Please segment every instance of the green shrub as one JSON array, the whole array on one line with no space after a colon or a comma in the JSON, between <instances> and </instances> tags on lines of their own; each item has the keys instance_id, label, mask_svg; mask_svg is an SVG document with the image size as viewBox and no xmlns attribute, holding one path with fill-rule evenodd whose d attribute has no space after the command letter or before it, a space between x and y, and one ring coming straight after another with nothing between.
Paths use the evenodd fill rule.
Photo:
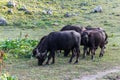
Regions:
<instances>
[{"instance_id":1,"label":"green shrub","mask_svg":"<svg viewBox=\"0 0 120 80\"><path fill-rule=\"evenodd\" d=\"M0 76L0 80L17 80L19 79L15 76L12 76L7 73L5 73Z\"/></svg>"},{"instance_id":2,"label":"green shrub","mask_svg":"<svg viewBox=\"0 0 120 80\"><path fill-rule=\"evenodd\" d=\"M37 43L37 41L36 40L22 39L16 39L14 40L5 40L5 41L0 43L0 48L6 52L7 53L13 56L13 57L20 58L30 58L32 54L31 55L32 51L32 50Z\"/></svg>"}]
</instances>

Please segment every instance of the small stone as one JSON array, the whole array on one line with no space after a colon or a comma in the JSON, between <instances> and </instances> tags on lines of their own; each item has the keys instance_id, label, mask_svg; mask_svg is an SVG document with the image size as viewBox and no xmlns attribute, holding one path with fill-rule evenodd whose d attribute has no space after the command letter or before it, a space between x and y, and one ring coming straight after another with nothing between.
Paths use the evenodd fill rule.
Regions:
<instances>
[{"instance_id":1,"label":"small stone","mask_svg":"<svg viewBox=\"0 0 120 80\"><path fill-rule=\"evenodd\" d=\"M48 11L47 9L47 14L50 15L54 14L53 13L53 11L49 9Z\"/></svg>"},{"instance_id":2,"label":"small stone","mask_svg":"<svg viewBox=\"0 0 120 80\"><path fill-rule=\"evenodd\" d=\"M26 11L28 9L24 6L23 6L17 10L21 11Z\"/></svg>"},{"instance_id":3,"label":"small stone","mask_svg":"<svg viewBox=\"0 0 120 80\"><path fill-rule=\"evenodd\" d=\"M80 14L78 13L72 13L72 16L78 16Z\"/></svg>"},{"instance_id":4,"label":"small stone","mask_svg":"<svg viewBox=\"0 0 120 80\"><path fill-rule=\"evenodd\" d=\"M0 26L4 26L7 25L7 22L5 18L1 17L0 18Z\"/></svg>"},{"instance_id":5,"label":"small stone","mask_svg":"<svg viewBox=\"0 0 120 80\"><path fill-rule=\"evenodd\" d=\"M15 2L11 1L10 0L7 4L7 7L15 7L16 6Z\"/></svg>"},{"instance_id":6,"label":"small stone","mask_svg":"<svg viewBox=\"0 0 120 80\"><path fill-rule=\"evenodd\" d=\"M55 26L58 26L60 24L56 22L52 24Z\"/></svg>"},{"instance_id":7,"label":"small stone","mask_svg":"<svg viewBox=\"0 0 120 80\"><path fill-rule=\"evenodd\" d=\"M103 10L101 6L99 5L97 6L93 9L93 13L99 12L103 12Z\"/></svg>"},{"instance_id":8,"label":"small stone","mask_svg":"<svg viewBox=\"0 0 120 80\"><path fill-rule=\"evenodd\" d=\"M32 15L33 13L31 11L27 10L26 9L25 14L27 14Z\"/></svg>"},{"instance_id":9,"label":"small stone","mask_svg":"<svg viewBox=\"0 0 120 80\"><path fill-rule=\"evenodd\" d=\"M88 6L88 3L87 2L84 2L80 3L80 6Z\"/></svg>"},{"instance_id":10,"label":"small stone","mask_svg":"<svg viewBox=\"0 0 120 80\"><path fill-rule=\"evenodd\" d=\"M12 9L10 9L6 12L9 14L13 14L13 13Z\"/></svg>"},{"instance_id":11,"label":"small stone","mask_svg":"<svg viewBox=\"0 0 120 80\"><path fill-rule=\"evenodd\" d=\"M71 17L72 15L71 14L67 12L64 16L65 17Z\"/></svg>"},{"instance_id":12,"label":"small stone","mask_svg":"<svg viewBox=\"0 0 120 80\"><path fill-rule=\"evenodd\" d=\"M52 15L53 13L53 11L49 9L50 10L43 10L42 13L45 14Z\"/></svg>"},{"instance_id":13,"label":"small stone","mask_svg":"<svg viewBox=\"0 0 120 80\"><path fill-rule=\"evenodd\" d=\"M120 14L116 14L115 16L120 16Z\"/></svg>"}]
</instances>

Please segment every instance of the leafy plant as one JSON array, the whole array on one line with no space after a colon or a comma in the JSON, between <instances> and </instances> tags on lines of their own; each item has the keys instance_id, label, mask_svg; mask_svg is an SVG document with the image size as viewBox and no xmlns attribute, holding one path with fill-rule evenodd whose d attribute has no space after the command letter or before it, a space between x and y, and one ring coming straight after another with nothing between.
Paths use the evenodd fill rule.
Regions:
<instances>
[{"instance_id":1,"label":"leafy plant","mask_svg":"<svg viewBox=\"0 0 120 80\"><path fill-rule=\"evenodd\" d=\"M0 76L0 80L17 80L19 79L15 76L12 76L7 73L5 73Z\"/></svg>"},{"instance_id":2,"label":"leafy plant","mask_svg":"<svg viewBox=\"0 0 120 80\"><path fill-rule=\"evenodd\" d=\"M22 39L17 39L13 40L6 40L0 44L1 45L0 48L5 51L7 52L5 53L12 54L13 57L20 58L22 57L29 58L31 57L31 52L33 48L37 43L37 41L36 40Z\"/></svg>"}]
</instances>

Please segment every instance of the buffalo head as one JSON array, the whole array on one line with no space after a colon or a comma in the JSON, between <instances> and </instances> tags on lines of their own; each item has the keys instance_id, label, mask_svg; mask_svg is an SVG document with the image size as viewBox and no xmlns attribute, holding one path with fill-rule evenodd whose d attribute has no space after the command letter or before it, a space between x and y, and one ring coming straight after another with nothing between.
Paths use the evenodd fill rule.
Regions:
<instances>
[{"instance_id":1,"label":"buffalo head","mask_svg":"<svg viewBox=\"0 0 120 80\"><path fill-rule=\"evenodd\" d=\"M89 36L87 32L83 32L81 36L82 40L81 38L81 44L86 45L88 44Z\"/></svg>"},{"instance_id":2,"label":"buffalo head","mask_svg":"<svg viewBox=\"0 0 120 80\"><path fill-rule=\"evenodd\" d=\"M45 60L47 56L47 50L43 52L40 52L38 48L37 48L33 50L33 57L36 57L38 60L38 65L42 65L42 64Z\"/></svg>"}]
</instances>

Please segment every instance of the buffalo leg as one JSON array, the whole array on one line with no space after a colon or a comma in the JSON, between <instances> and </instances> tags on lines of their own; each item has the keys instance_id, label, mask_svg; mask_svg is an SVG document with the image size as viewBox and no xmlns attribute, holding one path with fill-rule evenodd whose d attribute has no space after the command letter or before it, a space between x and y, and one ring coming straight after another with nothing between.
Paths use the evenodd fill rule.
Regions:
<instances>
[{"instance_id":1,"label":"buffalo leg","mask_svg":"<svg viewBox=\"0 0 120 80\"><path fill-rule=\"evenodd\" d=\"M50 54L48 55L48 59L46 63L47 64L49 64L49 60L50 60L52 56L52 52L50 50Z\"/></svg>"},{"instance_id":2,"label":"buffalo leg","mask_svg":"<svg viewBox=\"0 0 120 80\"><path fill-rule=\"evenodd\" d=\"M77 56L76 54L76 59L75 63L78 63L79 58L80 54L80 49L78 47L76 50Z\"/></svg>"},{"instance_id":3,"label":"buffalo leg","mask_svg":"<svg viewBox=\"0 0 120 80\"><path fill-rule=\"evenodd\" d=\"M67 57L70 51L71 50L64 50L64 57Z\"/></svg>"},{"instance_id":4,"label":"buffalo leg","mask_svg":"<svg viewBox=\"0 0 120 80\"><path fill-rule=\"evenodd\" d=\"M73 48L72 53L72 55L69 61L69 63L71 63L73 58L74 58L75 55L74 50Z\"/></svg>"},{"instance_id":5,"label":"buffalo leg","mask_svg":"<svg viewBox=\"0 0 120 80\"><path fill-rule=\"evenodd\" d=\"M56 52L52 51L52 57L53 59L51 64L54 64L55 62L55 53Z\"/></svg>"},{"instance_id":6,"label":"buffalo leg","mask_svg":"<svg viewBox=\"0 0 120 80\"><path fill-rule=\"evenodd\" d=\"M104 51L104 47L101 47L101 51L100 52L99 57L103 57Z\"/></svg>"},{"instance_id":7,"label":"buffalo leg","mask_svg":"<svg viewBox=\"0 0 120 80\"><path fill-rule=\"evenodd\" d=\"M61 50L58 50L57 52L58 54L58 58L60 56L61 52Z\"/></svg>"},{"instance_id":8,"label":"buffalo leg","mask_svg":"<svg viewBox=\"0 0 120 80\"><path fill-rule=\"evenodd\" d=\"M83 55L83 60L85 58L87 51L87 47L85 46L84 45L83 52L84 50Z\"/></svg>"},{"instance_id":9,"label":"buffalo leg","mask_svg":"<svg viewBox=\"0 0 120 80\"><path fill-rule=\"evenodd\" d=\"M41 60L38 59L38 65L42 65Z\"/></svg>"},{"instance_id":10,"label":"buffalo leg","mask_svg":"<svg viewBox=\"0 0 120 80\"><path fill-rule=\"evenodd\" d=\"M91 50L92 55L91 58L93 61L95 54L95 49L93 47Z\"/></svg>"},{"instance_id":11,"label":"buffalo leg","mask_svg":"<svg viewBox=\"0 0 120 80\"><path fill-rule=\"evenodd\" d=\"M90 48L88 48L87 51L87 55L90 55Z\"/></svg>"}]
</instances>

